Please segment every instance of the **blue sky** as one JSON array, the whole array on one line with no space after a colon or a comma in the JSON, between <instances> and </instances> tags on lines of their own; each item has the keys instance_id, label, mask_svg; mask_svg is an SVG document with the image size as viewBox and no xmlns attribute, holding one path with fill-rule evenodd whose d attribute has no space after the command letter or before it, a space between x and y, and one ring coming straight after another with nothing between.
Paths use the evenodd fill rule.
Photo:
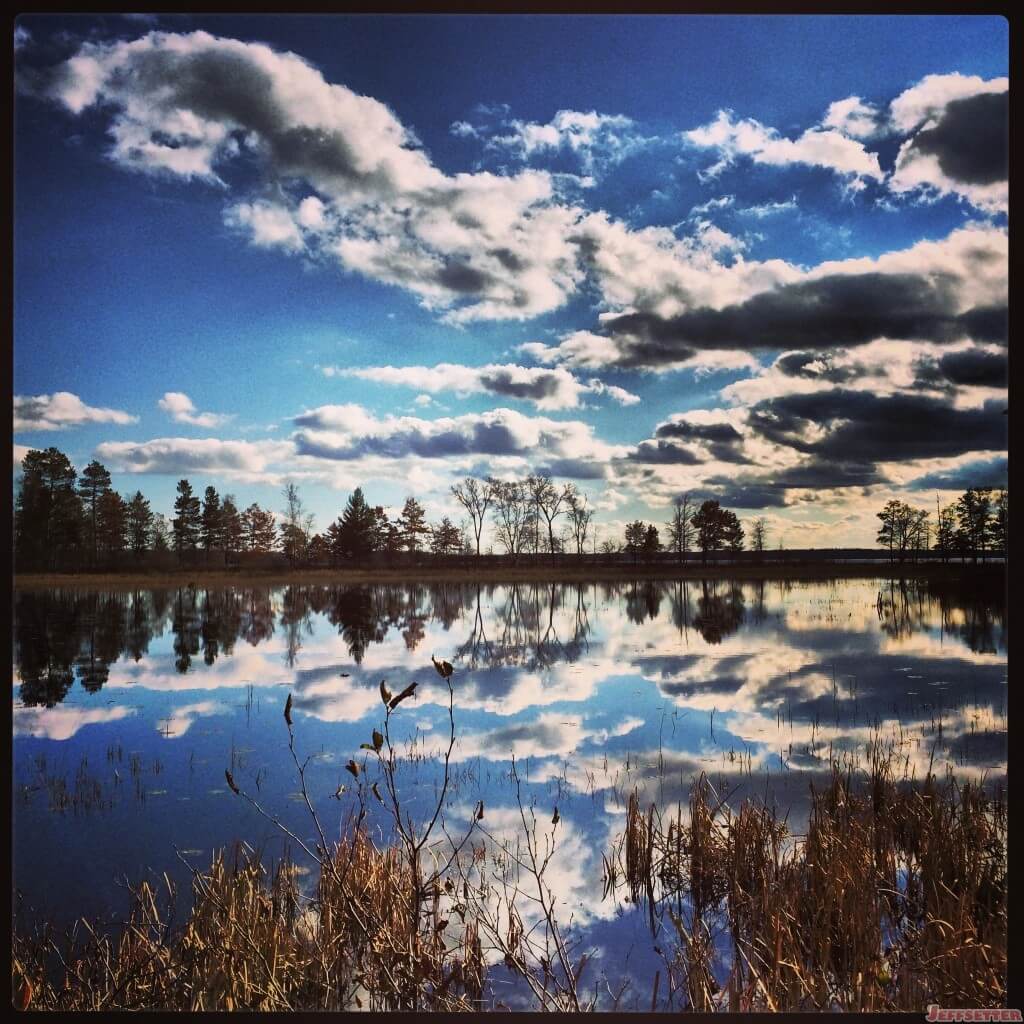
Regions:
<instances>
[{"instance_id":1,"label":"blue sky","mask_svg":"<svg viewBox=\"0 0 1024 1024\"><path fill-rule=\"evenodd\" d=\"M772 541L790 545L870 542L884 500L899 495L928 508L966 486L1005 480L1006 128L1008 25L996 17L501 17L495 16L24 17L16 22L14 460L28 448L56 444L80 466L98 456L122 492L142 489L166 513L180 476L279 508L281 484L294 479L324 529L358 483L372 501L394 506L416 492L435 519L455 512L447 487L466 472L512 476L543 468L580 486L596 505L604 537L635 516L662 522L676 493L719 498L746 518L766 516Z\"/></svg>"}]
</instances>

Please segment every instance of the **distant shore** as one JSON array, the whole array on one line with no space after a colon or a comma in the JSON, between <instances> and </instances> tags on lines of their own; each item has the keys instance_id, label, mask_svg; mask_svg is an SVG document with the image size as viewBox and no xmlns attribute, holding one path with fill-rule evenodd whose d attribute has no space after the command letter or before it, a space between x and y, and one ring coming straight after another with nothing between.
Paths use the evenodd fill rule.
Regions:
<instances>
[{"instance_id":1,"label":"distant shore","mask_svg":"<svg viewBox=\"0 0 1024 1024\"><path fill-rule=\"evenodd\" d=\"M22 590L57 587L127 587L176 588L195 584L205 587L302 584L309 585L351 585L383 583L619 582L633 580L667 580L734 579L743 581L860 578L902 578L955 579L1004 574L1004 563L969 564L913 563L802 561L792 563L738 564L632 565L529 566L433 567L408 566L385 568L210 569L199 567L172 570L126 571L95 573L38 573L14 575L13 588Z\"/></svg>"}]
</instances>

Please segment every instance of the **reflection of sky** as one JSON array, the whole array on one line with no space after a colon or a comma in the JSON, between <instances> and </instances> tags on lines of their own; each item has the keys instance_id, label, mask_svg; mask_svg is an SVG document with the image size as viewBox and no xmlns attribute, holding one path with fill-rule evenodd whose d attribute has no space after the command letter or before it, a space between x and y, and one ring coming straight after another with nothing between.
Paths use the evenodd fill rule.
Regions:
<instances>
[{"instance_id":1,"label":"reflection of sky","mask_svg":"<svg viewBox=\"0 0 1024 1024\"><path fill-rule=\"evenodd\" d=\"M799 828L809 781L827 768L829 755L862 757L869 741L893 745L907 774L923 775L931 758L964 777L1004 772L1006 759L1006 667L1004 622L998 608L961 596L893 592L879 580L785 585L664 583L619 586L463 588L455 597L424 587L402 590L376 606L386 620L360 624L359 659L354 656L352 622L320 603L288 625L280 620L297 595L270 594L275 626L222 642L210 665L193 653L186 673L176 667L182 621L202 631L202 600L185 616L167 612L143 648L116 658L95 693L76 681L53 706L23 704L27 636L17 640L14 686L15 782L15 886L56 920L124 905L115 878L140 879L148 867L187 880L174 848L203 864L213 848L241 837L277 857L282 848L273 828L227 791L223 771L230 766L238 783L305 838L314 830L297 797L280 707L292 693L298 748L310 755L310 790L331 832L339 829L352 793L333 800L349 756L369 764L359 745L382 720L378 683L385 678L393 693L414 679L421 685L392 722L401 747L432 755L447 740L447 691L430 664L431 653L453 661L457 734L450 817L483 798L494 834L511 829L515 805L507 768L513 754L539 821L548 822L555 803L563 819L551 882L567 919L609 970L622 962L608 951L626 933L637 941L635 964L648 964L633 911L600 898L601 857L621 823L628 794L637 787L643 800L686 804L691 779L702 770L734 801L770 792ZM103 800L61 812L50 810L46 781L59 775L74 792L76 775L98 781ZM416 759L398 773L415 815L427 814L436 775L431 761ZM54 651L33 651L34 664L53 665Z\"/></svg>"}]
</instances>

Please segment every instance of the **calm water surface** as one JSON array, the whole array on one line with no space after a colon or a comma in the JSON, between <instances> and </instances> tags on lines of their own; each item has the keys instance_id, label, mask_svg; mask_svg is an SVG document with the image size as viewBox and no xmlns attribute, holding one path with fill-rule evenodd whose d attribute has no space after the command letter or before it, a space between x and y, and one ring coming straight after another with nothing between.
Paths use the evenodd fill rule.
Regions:
<instances>
[{"instance_id":1,"label":"calm water surface","mask_svg":"<svg viewBox=\"0 0 1024 1024\"><path fill-rule=\"evenodd\" d=\"M344 766L381 721L380 680L396 692L414 679L420 687L393 718L393 733L412 757L399 780L414 809L428 814L438 779L435 753L447 739L447 691L429 662L432 654L454 663L456 746L447 820L455 827L482 797L491 832L513 831L520 818L508 772L515 755L526 801L547 829L556 804L561 818L549 880L560 899L565 925L609 978L635 975L639 991L656 966L644 915L601 895L601 855L621 828L630 791L665 805L687 800L692 779L703 770L730 799L766 794L791 809L790 825L799 831L809 781L826 771L830 755L860 756L872 737L895 744L908 773L924 774L931 758L966 778L1006 774L1006 642L1002 587L878 579L828 582L451 585L21 592L15 594L13 712L14 885L26 914L64 924L80 915L114 917L128 905L124 884L167 871L187 893L188 873L177 854L204 868L213 850L242 838L272 859L283 852L279 834L225 786L224 771L311 844L315 832L299 796L281 710L291 692L298 751L312 756L308 785L325 826L336 835L351 805Z\"/></svg>"}]
</instances>

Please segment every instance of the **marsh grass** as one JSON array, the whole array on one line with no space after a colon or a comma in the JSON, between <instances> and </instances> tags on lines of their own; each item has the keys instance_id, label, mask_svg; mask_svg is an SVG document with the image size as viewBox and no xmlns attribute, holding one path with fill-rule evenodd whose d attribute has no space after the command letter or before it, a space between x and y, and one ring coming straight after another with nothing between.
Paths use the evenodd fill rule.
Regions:
<instances>
[{"instance_id":1,"label":"marsh grass","mask_svg":"<svg viewBox=\"0 0 1024 1024\"><path fill-rule=\"evenodd\" d=\"M675 940L663 953L667 969L666 1009L719 1010L919 1010L930 1002L956 1006L998 1006L1004 1004L1007 966L1006 869L1006 805L1002 792L987 793L983 786L929 773L922 782L897 781L891 760L876 755L865 772L833 763L827 786L811 790L811 806L806 835L792 836L774 808L746 800L735 813L717 798L705 775L693 785L687 816L680 810L666 821L653 805L645 816L634 793L617 847L606 861L606 889L617 890L619 875L631 901L645 902L656 939L665 946L664 932Z\"/></svg>"}]
</instances>

